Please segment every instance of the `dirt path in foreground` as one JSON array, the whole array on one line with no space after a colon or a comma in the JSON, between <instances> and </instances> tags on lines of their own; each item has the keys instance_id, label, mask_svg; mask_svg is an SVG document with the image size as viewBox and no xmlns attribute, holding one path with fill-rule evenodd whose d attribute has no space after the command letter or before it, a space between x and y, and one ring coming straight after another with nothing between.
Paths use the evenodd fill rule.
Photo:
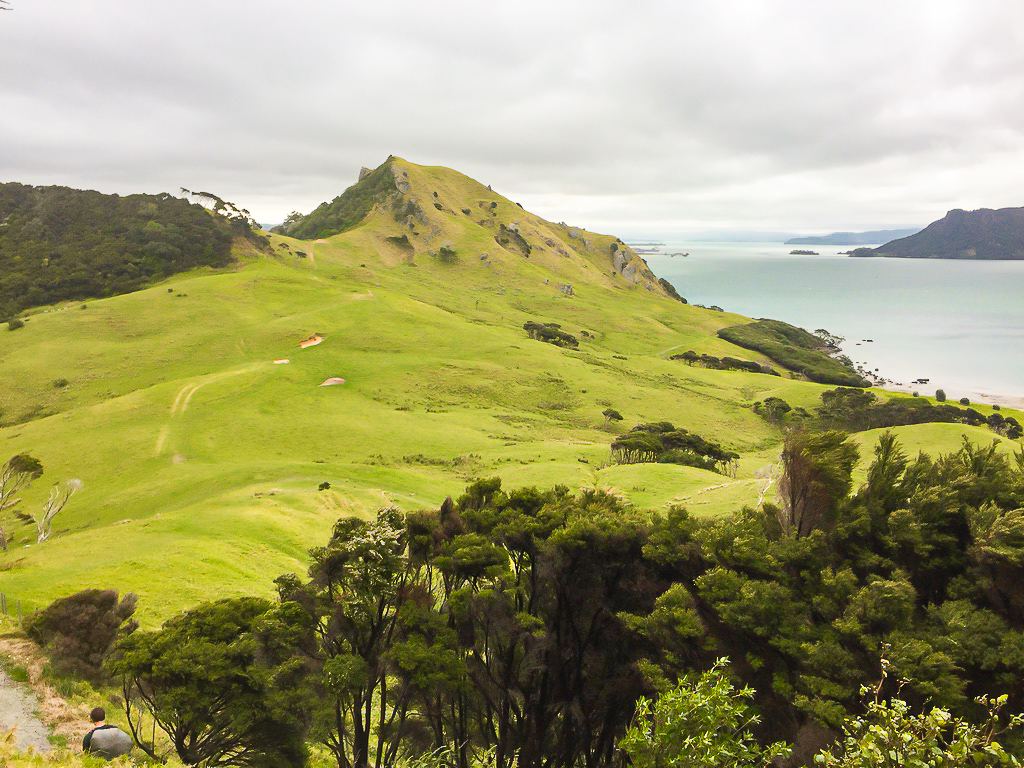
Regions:
<instances>
[{"instance_id":1,"label":"dirt path in foreground","mask_svg":"<svg viewBox=\"0 0 1024 768\"><path fill-rule=\"evenodd\" d=\"M35 695L26 690L26 686L13 682L4 670L0 670L0 735L14 730L16 747L21 751L32 749L38 752L48 752L53 748L48 740L49 730L34 713L40 709L39 700Z\"/></svg>"},{"instance_id":2,"label":"dirt path in foreground","mask_svg":"<svg viewBox=\"0 0 1024 768\"><path fill-rule=\"evenodd\" d=\"M51 728L55 735L64 737L72 748L81 741L88 728L88 708L84 705L73 707L42 678L42 670L46 660L30 640L12 634L0 635L0 655L29 671L29 684L11 681L7 675L0 671L0 734L17 729L16 743L20 749L32 748L48 752L51 748L48 738Z\"/></svg>"}]
</instances>

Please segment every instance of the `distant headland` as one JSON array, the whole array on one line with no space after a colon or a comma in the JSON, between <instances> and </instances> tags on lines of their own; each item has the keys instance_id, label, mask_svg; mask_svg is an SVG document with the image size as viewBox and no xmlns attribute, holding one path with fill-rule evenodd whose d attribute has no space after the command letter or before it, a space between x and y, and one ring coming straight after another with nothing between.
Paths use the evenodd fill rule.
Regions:
<instances>
[{"instance_id":1,"label":"distant headland","mask_svg":"<svg viewBox=\"0 0 1024 768\"><path fill-rule=\"evenodd\" d=\"M1024 260L1024 208L1003 208L998 210L984 209L969 211L957 209L948 212L945 216L914 235L894 240L876 248L858 248L850 252L850 256L976 260Z\"/></svg>"}]
</instances>

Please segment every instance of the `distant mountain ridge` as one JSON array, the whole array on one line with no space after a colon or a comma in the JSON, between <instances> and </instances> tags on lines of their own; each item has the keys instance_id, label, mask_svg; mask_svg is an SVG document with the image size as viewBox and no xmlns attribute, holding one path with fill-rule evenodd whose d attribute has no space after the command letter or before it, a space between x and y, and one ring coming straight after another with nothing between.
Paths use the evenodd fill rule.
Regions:
<instances>
[{"instance_id":1,"label":"distant mountain ridge","mask_svg":"<svg viewBox=\"0 0 1024 768\"><path fill-rule=\"evenodd\" d=\"M886 243L893 240L910 236L919 232L920 228L883 230L860 232L835 232L828 235L797 237L786 240L783 244L790 245L863 245L875 243Z\"/></svg>"},{"instance_id":2,"label":"distant mountain ridge","mask_svg":"<svg viewBox=\"0 0 1024 768\"><path fill-rule=\"evenodd\" d=\"M863 257L872 256L903 258L958 259L969 260L1024 260L1024 208L1014 208L966 210L955 209L917 234L890 242L876 248L858 248L850 255Z\"/></svg>"}]
</instances>

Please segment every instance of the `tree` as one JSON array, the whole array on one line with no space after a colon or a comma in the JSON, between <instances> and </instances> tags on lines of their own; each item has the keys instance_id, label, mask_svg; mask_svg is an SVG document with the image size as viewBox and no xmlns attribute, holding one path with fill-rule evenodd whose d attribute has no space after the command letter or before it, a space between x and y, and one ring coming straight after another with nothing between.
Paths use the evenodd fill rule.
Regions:
<instances>
[{"instance_id":1,"label":"tree","mask_svg":"<svg viewBox=\"0 0 1024 768\"><path fill-rule=\"evenodd\" d=\"M846 441L846 435L835 430L817 433L800 431L789 434L785 440L782 455L783 474L780 480L780 495L782 503L778 519L785 533L798 537L808 536L815 529L828 527L833 523L838 504L850 492L852 471L857 459L857 448Z\"/></svg>"},{"instance_id":2,"label":"tree","mask_svg":"<svg viewBox=\"0 0 1024 768\"><path fill-rule=\"evenodd\" d=\"M717 768L721 766L761 768L790 753L790 748L781 742L762 747L750 730L760 720L748 703L755 693L749 688L735 689L727 675L728 661L722 658L708 671L698 676L688 676L673 689L661 695L654 701L643 699L637 705L633 724L618 744L635 768Z\"/></svg>"},{"instance_id":3,"label":"tree","mask_svg":"<svg viewBox=\"0 0 1024 768\"><path fill-rule=\"evenodd\" d=\"M777 425L782 424L786 414L790 412L792 408L785 400L772 396L767 398L760 404L755 404L755 411L761 414L770 422Z\"/></svg>"},{"instance_id":4,"label":"tree","mask_svg":"<svg viewBox=\"0 0 1024 768\"><path fill-rule=\"evenodd\" d=\"M43 473L43 468L39 460L27 454L18 454L9 459L0 469L0 516L7 509L12 507L20 502L20 498L15 498L16 494L30 485L32 481L39 478ZM8 536L0 518L0 550L7 552Z\"/></svg>"},{"instance_id":5,"label":"tree","mask_svg":"<svg viewBox=\"0 0 1024 768\"><path fill-rule=\"evenodd\" d=\"M37 543L41 543L47 540L51 534L53 520L63 509L72 496L84 486L80 479L69 479L62 488L59 483L54 485L40 515L35 520L37 527Z\"/></svg>"},{"instance_id":6,"label":"tree","mask_svg":"<svg viewBox=\"0 0 1024 768\"><path fill-rule=\"evenodd\" d=\"M310 707L304 683L305 667L295 655L301 635L295 612L284 607L273 611L270 601L248 597L226 599L201 605L166 622L160 630L135 633L122 643L113 671L121 677L124 709L136 743L150 756L160 759L155 747L140 738L140 716L143 709L170 739L175 751L185 766L246 766L257 768L305 765L306 759L304 712Z\"/></svg>"},{"instance_id":7,"label":"tree","mask_svg":"<svg viewBox=\"0 0 1024 768\"><path fill-rule=\"evenodd\" d=\"M610 407L605 409L602 413L607 423L615 422L623 420L622 416L618 411Z\"/></svg>"},{"instance_id":8,"label":"tree","mask_svg":"<svg viewBox=\"0 0 1024 768\"><path fill-rule=\"evenodd\" d=\"M946 395L943 389L938 389L935 394L935 398L937 402L946 402Z\"/></svg>"},{"instance_id":9,"label":"tree","mask_svg":"<svg viewBox=\"0 0 1024 768\"><path fill-rule=\"evenodd\" d=\"M282 603L293 606L302 613L308 637L307 645L317 671L314 683L318 704L314 709L312 735L332 752L340 768L365 768L372 762L376 766L393 764L401 744L408 701L390 687L394 674L388 653L399 637L399 610L408 597L407 580L406 538L401 514L395 508L385 508L372 523L355 517L338 520L328 545L311 550L310 582L304 584L291 575L277 579Z\"/></svg>"}]
</instances>

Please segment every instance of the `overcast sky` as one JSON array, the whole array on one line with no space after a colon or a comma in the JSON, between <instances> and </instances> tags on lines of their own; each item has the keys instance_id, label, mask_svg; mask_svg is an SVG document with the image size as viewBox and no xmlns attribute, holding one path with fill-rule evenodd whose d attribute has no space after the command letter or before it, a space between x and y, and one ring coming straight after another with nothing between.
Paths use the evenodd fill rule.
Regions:
<instances>
[{"instance_id":1,"label":"overcast sky","mask_svg":"<svg viewBox=\"0 0 1024 768\"><path fill-rule=\"evenodd\" d=\"M731 231L824 232L924 225L953 208L1024 206L1024 3L1019 0L787 0L563 1L233 0L11 0L12 11L0 13L0 181L63 185L117 193L176 191L181 187L209 191L250 210L260 222L279 222L291 209L306 212L353 184L361 166L376 167L392 153L416 163L449 166L478 179L544 217L627 237Z\"/></svg>"}]
</instances>

